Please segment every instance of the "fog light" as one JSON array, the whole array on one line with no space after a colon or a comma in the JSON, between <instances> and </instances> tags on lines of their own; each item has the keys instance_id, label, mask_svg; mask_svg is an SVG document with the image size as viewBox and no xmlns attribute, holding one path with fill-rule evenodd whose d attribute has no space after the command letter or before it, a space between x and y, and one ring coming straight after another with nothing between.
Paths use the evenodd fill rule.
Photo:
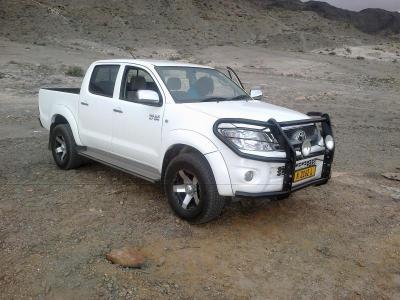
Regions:
<instances>
[{"instance_id":1,"label":"fog light","mask_svg":"<svg viewBox=\"0 0 400 300\"><path fill-rule=\"evenodd\" d=\"M331 135L327 135L325 138L325 144L327 148L327 149L332 150L333 150L335 145L333 137Z\"/></svg>"},{"instance_id":2,"label":"fog light","mask_svg":"<svg viewBox=\"0 0 400 300\"><path fill-rule=\"evenodd\" d=\"M302 147L302 152L303 156L308 156L311 152L311 142L308 140L307 140L303 142Z\"/></svg>"},{"instance_id":3,"label":"fog light","mask_svg":"<svg viewBox=\"0 0 400 300\"><path fill-rule=\"evenodd\" d=\"M254 176L254 172L252 171L247 171L244 176L245 181L246 181L248 182L252 180Z\"/></svg>"}]
</instances>

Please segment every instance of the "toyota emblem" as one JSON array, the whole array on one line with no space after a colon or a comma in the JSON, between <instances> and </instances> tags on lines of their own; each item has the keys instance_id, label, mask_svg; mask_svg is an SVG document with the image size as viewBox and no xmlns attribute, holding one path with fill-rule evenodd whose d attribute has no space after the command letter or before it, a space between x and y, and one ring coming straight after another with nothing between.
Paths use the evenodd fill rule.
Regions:
<instances>
[{"instance_id":1,"label":"toyota emblem","mask_svg":"<svg viewBox=\"0 0 400 300\"><path fill-rule=\"evenodd\" d=\"M307 137L306 132L303 130L299 130L297 131L292 135L292 139L297 141L300 142L304 142Z\"/></svg>"}]
</instances>

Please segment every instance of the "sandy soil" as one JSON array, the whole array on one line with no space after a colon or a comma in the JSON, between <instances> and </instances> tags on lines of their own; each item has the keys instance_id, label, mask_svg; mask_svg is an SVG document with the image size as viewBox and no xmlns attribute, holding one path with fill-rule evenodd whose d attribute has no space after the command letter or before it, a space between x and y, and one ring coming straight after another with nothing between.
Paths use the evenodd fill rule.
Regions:
<instances>
[{"instance_id":1,"label":"sandy soil","mask_svg":"<svg viewBox=\"0 0 400 300\"><path fill-rule=\"evenodd\" d=\"M219 67L230 65L238 71L247 86L261 85L265 92L265 100L301 111L321 111L331 113L338 146L332 181L328 185L301 190L282 202L250 201L229 204L220 220L201 226L192 226L177 219L170 210L160 187L95 163L68 172L57 169L47 148L48 133L38 125L37 92L40 86L79 86L81 78L67 77L64 70L71 65L88 66L92 60L111 56L106 52L113 51L115 57L128 55L121 49L108 50L100 44L76 39L74 48L25 44L0 38L0 298L5 299L178 299L320 299L400 299L400 183L381 177L382 172L400 172L400 104L399 100L400 82L399 65L390 60L364 59L314 53L277 51L255 46L214 46L182 54L169 47L141 48L139 55L165 58L174 55L183 60L200 62ZM142 270L125 269L109 263L104 257L108 250L132 244L143 250L147 257L146 265Z\"/></svg>"}]
</instances>

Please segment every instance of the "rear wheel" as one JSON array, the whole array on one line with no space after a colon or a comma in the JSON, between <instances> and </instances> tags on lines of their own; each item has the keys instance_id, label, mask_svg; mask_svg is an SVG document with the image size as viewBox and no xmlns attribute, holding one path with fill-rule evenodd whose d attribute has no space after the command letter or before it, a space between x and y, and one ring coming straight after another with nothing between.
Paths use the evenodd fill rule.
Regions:
<instances>
[{"instance_id":1,"label":"rear wheel","mask_svg":"<svg viewBox=\"0 0 400 300\"><path fill-rule=\"evenodd\" d=\"M213 174L207 161L201 154L193 153L183 153L173 159L167 168L164 181L165 189L170 206L178 216L192 223L205 223L219 216L224 208L225 203L225 199L219 195Z\"/></svg>"},{"instance_id":2,"label":"rear wheel","mask_svg":"<svg viewBox=\"0 0 400 300\"><path fill-rule=\"evenodd\" d=\"M53 157L54 160L58 167L66 170L75 168L81 165L81 158L78 154L76 148L77 147L71 130L69 124L59 124L54 127L51 132L50 141L50 145Z\"/></svg>"}]
</instances>

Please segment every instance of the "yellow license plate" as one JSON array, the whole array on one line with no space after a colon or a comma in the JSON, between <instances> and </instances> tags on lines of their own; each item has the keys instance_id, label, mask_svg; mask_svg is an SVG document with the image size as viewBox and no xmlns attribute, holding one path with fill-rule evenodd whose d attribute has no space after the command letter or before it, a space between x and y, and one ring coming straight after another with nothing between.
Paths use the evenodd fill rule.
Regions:
<instances>
[{"instance_id":1,"label":"yellow license plate","mask_svg":"<svg viewBox=\"0 0 400 300\"><path fill-rule=\"evenodd\" d=\"M306 168L305 168L295 171L293 182L298 182L311 177L314 177L316 173L316 166L311 166Z\"/></svg>"}]
</instances>

